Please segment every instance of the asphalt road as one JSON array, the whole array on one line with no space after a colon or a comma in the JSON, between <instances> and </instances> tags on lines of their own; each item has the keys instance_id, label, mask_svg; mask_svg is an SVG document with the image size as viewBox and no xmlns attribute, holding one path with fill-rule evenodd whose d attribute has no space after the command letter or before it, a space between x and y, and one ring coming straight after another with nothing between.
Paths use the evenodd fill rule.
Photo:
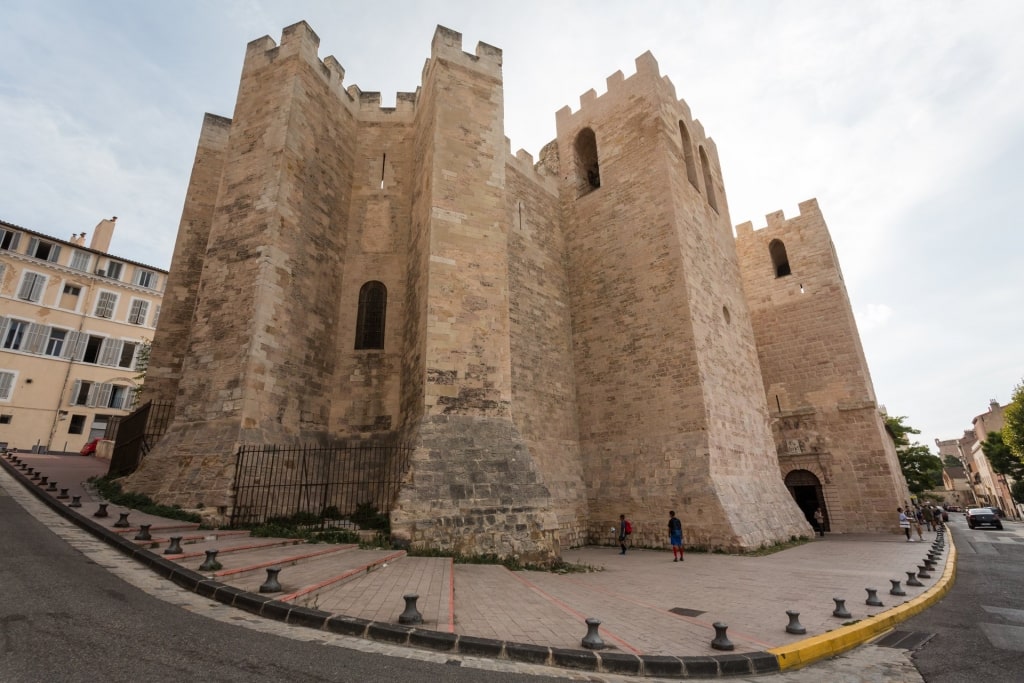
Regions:
<instances>
[{"instance_id":1,"label":"asphalt road","mask_svg":"<svg viewBox=\"0 0 1024 683\"><path fill-rule=\"evenodd\" d=\"M538 681L551 682L553 678L466 669L461 667L386 656L274 636L200 616L153 597L119 579L48 531L0 489L0 682L13 682L144 681L148 683L192 681L256 682L271 681L440 681L465 682L485 680L495 683Z\"/></svg>"},{"instance_id":2,"label":"asphalt road","mask_svg":"<svg viewBox=\"0 0 1024 683\"><path fill-rule=\"evenodd\" d=\"M1007 521L1002 532L990 529L969 530L961 513L951 517L951 530L959 553L955 585L947 596L936 605L903 623L898 630L932 633L933 637L913 654L912 660L927 683L953 683L983 681L991 683L1024 681L1024 523Z\"/></svg>"}]
</instances>

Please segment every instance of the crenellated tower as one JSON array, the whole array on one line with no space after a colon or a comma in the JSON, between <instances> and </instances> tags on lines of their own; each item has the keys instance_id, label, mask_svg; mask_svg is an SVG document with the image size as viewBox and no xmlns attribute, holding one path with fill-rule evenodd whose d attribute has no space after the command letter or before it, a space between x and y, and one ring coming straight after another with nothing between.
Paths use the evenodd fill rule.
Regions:
<instances>
[{"instance_id":1,"label":"crenellated tower","mask_svg":"<svg viewBox=\"0 0 1024 683\"><path fill-rule=\"evenodd\" d=\"M835 249L816 199L800 203L798 216L786 220L782 210L767 215L767 226L755 231L749 221L737 226L737 246L750 307L783 480L807 516L812 515L815 507L821 507L830 531L891 531L895 509L910 500L891 438L886 433Z\"/></svg>"}]
</instances>

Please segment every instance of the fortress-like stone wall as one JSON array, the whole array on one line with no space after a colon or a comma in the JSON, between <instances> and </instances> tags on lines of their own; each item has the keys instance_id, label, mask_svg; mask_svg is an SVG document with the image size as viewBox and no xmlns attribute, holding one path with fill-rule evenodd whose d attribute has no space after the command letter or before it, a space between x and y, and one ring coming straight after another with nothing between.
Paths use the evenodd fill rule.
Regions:
<instances>
[{"instance_id":1,"label":"fortress-like stone wall","mask_svg":"<svg viewBox=\"0 0 1024 683\"><path fill-rule=\"evenodd\" d=\"M805 516L786 487L783 442L829 442L815 461L833 520L845 530L881 528L857 507L886 506L905 490L885 444L846 293L816 264L832 295L825 305L790 313L788 298L748 273L765 259L751 229L734 241L717 149L648 52L636 60L636 74L609 76L606 94L585 93L576 112L567 107L556 114L557 136L535 162L525 151L512 155L504 134L503 53L483 42L468 54L459 34L439 26L417 91L399 94L395 108L381 108L379 94L343 86L344 72L335 59L317 57L319 39L304 22L285 29L279 47L266 37L249 44L233 119L208 117L203 127L153 355L153 397L175 399L177 420L128 485L166 502L232 507L233 453L243 443L329 443L368 438L411 446L410 462L390 515L395 542L454 551L550 559L564 547L605 540L622 512L635 522L634 544L662 546L668 509L680 512L688 543L737 551L811 533ZM806 357L789 357L771 333L773 316L799 314L807 345L835 363L825 388L806 378ZM381 283L388 293L383 348L355 348L360 290L367 283ZM791 259L819 257L821 237L807 245L794 239Z\"/></svg>"}]
</instances>

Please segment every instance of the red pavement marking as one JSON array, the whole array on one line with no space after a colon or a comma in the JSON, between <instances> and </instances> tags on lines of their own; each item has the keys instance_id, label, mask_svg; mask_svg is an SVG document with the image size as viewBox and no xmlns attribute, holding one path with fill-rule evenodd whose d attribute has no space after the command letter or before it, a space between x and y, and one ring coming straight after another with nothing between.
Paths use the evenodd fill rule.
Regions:
<instances>
[{"instance_id":1,"label":"red pavement marking","mask_svg":"<svg viewBox=\"0 0 1024 683\"><path fill-rule=\"evenodd\" d=\"M239 552L248 550L259 549L290 545L301 545L307 542L302 539L287 539L260 543L255 543L218 549L218 553L220 556L233 552ZM205 557L205 551L190 553L186 553L174 556L175 559L188 559L196 557Z\"/></svg>"},{"instance_id":2,"label":"red pavement marking","mask_svg":"<svg viewBox=\"0 0 1024 683\"><path fill-rule=\"evenodd\" d=\"M549 601L564 611L577 617L583 622L587 617L560 600L549 594L525 579L510 571L509 574L524 584L529 588ZM617 642L623 647L631 651L637 655L641 655L642 651L634 647L625 640L607 629L602 629L602 632L611 639Z\"/></svg>"},{"instance_id":3,"label":"red pavement marking","mask_svg":"<svg viewBox=\"0 0 1024 683\"><path fill-rule=\"evenodd\" d=\"M358 574L365 573L375 567L392 560L403 556L407 553L403 550L392 554L374 561L366 565L349 570L343 573L307 587L293 593L276 598L281 601L290 601L316 591L331 584L339 582Z\"/></svg>"},{"instance_id":4,"label":"red pavement marking","mask_svg":"<svg viewBox=\"0 0 1024 683\"><path fill-rule=\"evenodd\" d=\"M348 544L310 553L288 557L229 570L222 570L214 573L213 576L220 577L228 576L267 567L294 562L299 560L308 559L356 547L356 544ZM177 559L181 556L172 556L167 559Z\"/></svg>"},{"instance_id":5,"label":"red pavement marking","mask_svg":"<svg viewBox=\"0 0 1024 683\"><path fill-rule=\"evenodd\" d=\"M448 601L449 612L448 610L448 633L455 633L454 615L455 611L454 604L454 558L450 558L449 572Z\"/></svg>"}]
</instances>

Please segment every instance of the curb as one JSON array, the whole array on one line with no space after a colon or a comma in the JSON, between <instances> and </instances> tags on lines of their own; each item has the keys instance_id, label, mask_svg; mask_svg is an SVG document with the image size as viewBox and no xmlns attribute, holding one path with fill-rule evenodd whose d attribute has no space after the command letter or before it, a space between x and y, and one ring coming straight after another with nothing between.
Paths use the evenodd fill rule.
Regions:
<instances>
[{"instance_id":1,"label":"curb","mask_svg":"<svg viewBox=\"0 0 1024 683\"><path fill-rule=\"evenodd\" d=\"M943 574L928 591L883 613L799 642L765 651L708 656L635 655L621 652L569 649L490 639L348 617L292 604L285 601L240 590L183 567L142 547L64 505L36 486L10 462L8 455L0 459L0 465L19 483L55 512L119 551L149 567L160 576L191 592L262 617L289 624L387 643L469 656L484 657L598 673L677 678L713 678L766 674L799 668L842 653L869 641L938 601L949 591L955 578L956 550L949 535L949 554Z\"/></svg>"}]
</instances>

